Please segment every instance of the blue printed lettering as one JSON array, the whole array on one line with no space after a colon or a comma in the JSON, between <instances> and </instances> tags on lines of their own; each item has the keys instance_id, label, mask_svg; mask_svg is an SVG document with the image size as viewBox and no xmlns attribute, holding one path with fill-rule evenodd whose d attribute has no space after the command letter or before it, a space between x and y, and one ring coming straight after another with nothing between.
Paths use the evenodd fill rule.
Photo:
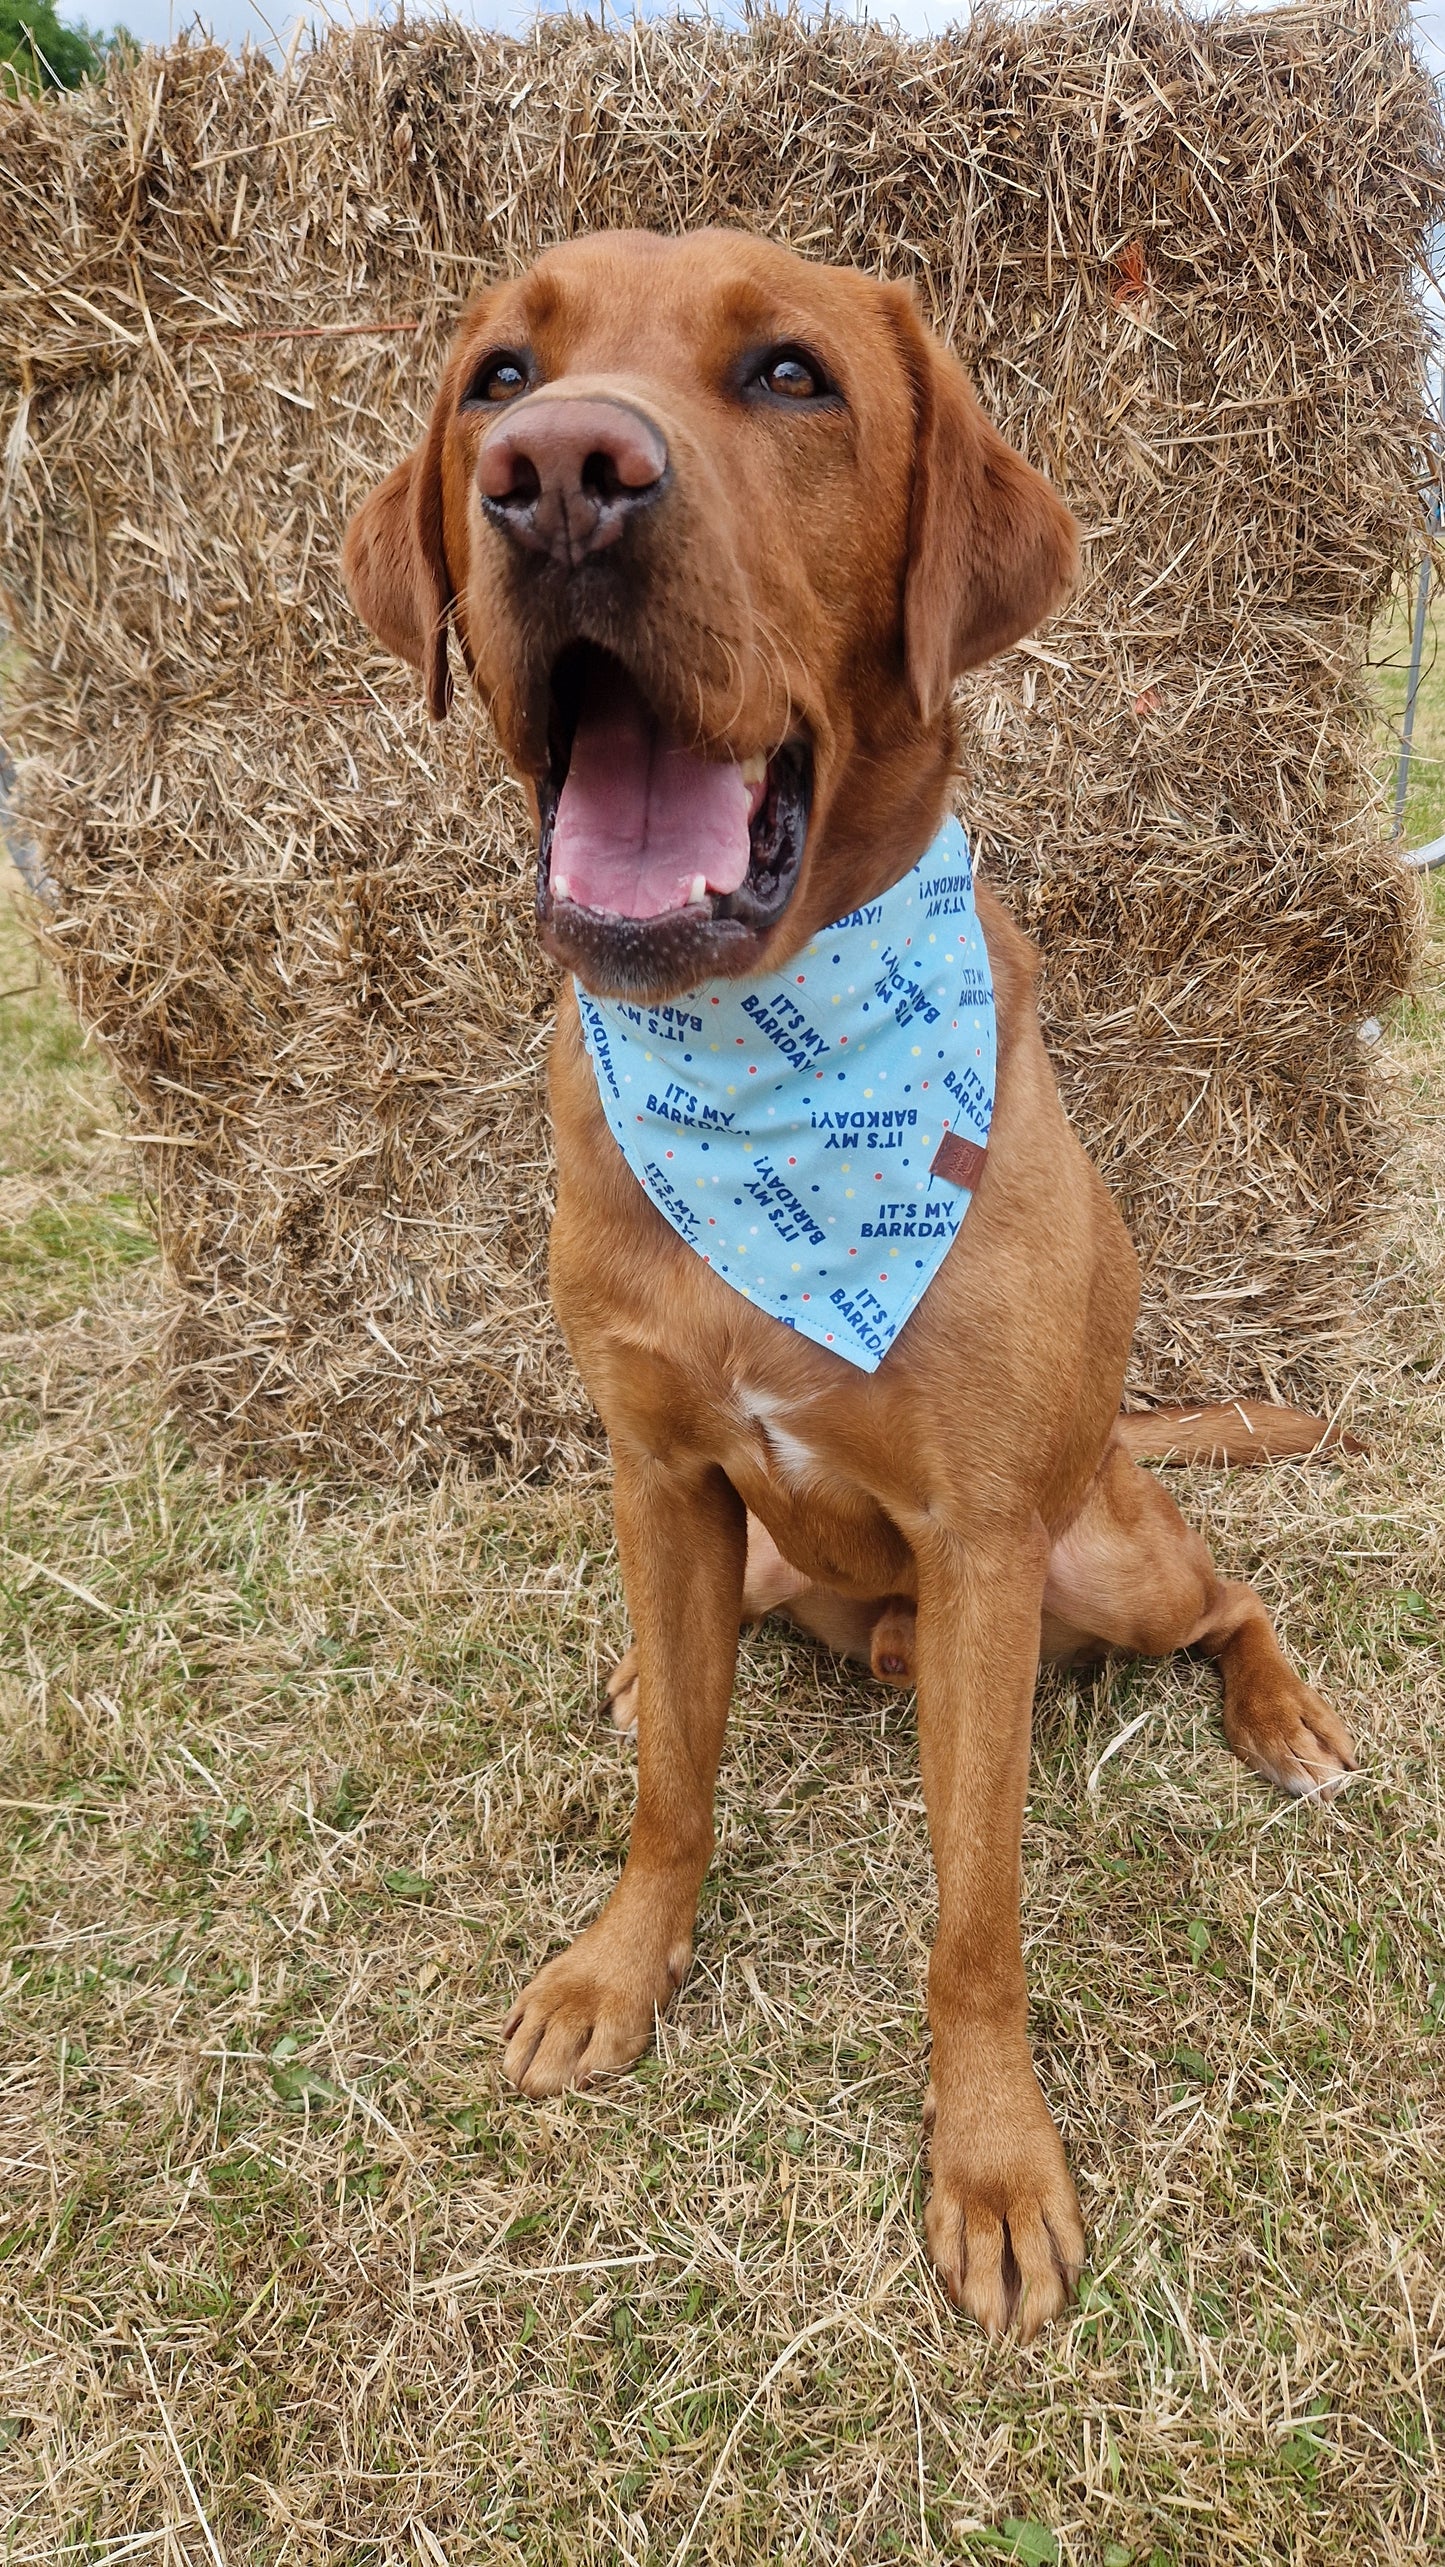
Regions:
<instances>
[{"instance_id":1,"label":"blue printed lettering","mask_svg":"<svg viewBox=\"0 0 1445 2567\"><path fill-rule=\"evenodd\" d=\"M824 1231L766 1159L760 1158L754 1162L754 1173L743 1190L764 1210L772 1225L784 1240L791 1243L801 1237L819 1249L826 1244Z\"/></svg>"}]
</instances>

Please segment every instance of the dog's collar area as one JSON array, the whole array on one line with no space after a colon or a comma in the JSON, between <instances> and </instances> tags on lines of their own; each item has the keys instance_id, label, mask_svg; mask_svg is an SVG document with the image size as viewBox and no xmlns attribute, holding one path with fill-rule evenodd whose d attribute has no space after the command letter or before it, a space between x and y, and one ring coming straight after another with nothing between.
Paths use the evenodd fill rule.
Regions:
<instances>
[{"instance_id":1,"label":"dog's collar area","mask_svg":"<svg viewBox=\"0 0 1445 2567\"><path fill-rule=\"evenodd\" d=\"M540 820L536 901L539 929L549 950L599 995L658 998L710 976L735 977L749 970L785 912L799 881L811 807L812 755L801 738L743 763L705 758L669 737L631 673L612 654L577 643L560 654L551 679L547 769L535 782Z\"/></svg>"}]
</instances>

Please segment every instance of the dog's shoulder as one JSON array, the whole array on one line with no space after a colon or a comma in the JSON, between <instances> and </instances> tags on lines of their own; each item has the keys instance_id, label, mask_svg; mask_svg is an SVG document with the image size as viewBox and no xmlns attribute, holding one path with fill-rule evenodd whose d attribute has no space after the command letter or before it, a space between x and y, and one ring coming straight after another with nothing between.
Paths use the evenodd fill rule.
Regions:
<instances>
[{"instance_id":1,"label":"dog's shoulder","mask_svg":"<svg viewBox=\"0 0 1445 2567\"><path fill-rule=\"evenodd\" d=\"M983 880L976 880L975 894L978 917L985 938L993 980L1000 1042L1005 1041L1015 1028L1036 1015L1036 991L1040 962L1038 949L1018 925L1000 899Z\"/></svg>"}]
</instances>

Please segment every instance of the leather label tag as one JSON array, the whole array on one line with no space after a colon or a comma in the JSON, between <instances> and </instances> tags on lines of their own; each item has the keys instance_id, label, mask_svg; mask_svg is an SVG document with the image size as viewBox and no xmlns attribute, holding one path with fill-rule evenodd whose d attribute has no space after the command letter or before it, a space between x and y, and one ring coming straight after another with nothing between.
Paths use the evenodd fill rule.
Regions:
<instances>
[{"instance_id":1,"label":"leather label tag","mask_svg":"<svg viewBox=\"0 0 1445 2567\"><path fill-rule=\"evenodd\" d=\"M978 1144L950 1131L944 1135L931 1162L930 1173L971 1193L976 1192L986 1161L986 1150Z\"/></svg>"}]
</instances>

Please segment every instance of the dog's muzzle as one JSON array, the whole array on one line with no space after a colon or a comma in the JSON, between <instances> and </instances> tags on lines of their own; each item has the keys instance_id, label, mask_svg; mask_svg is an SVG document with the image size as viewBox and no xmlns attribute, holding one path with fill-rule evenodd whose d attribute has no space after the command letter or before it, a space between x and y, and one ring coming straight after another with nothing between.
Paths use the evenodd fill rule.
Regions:
<instances>
[{"instance_id":1,"label":"dog's muzzle","mask_svg":"<svg viewBox=\"0 0 1445 2567\"><path fill-rule=\"evenodd\" d=\"M475 469L482 507L489 519L512 543L570 570L617 542L639 510L657 503L668 483L669 463L666 442L656 425L626 403L596 397L542 393L509 406L481 444Z\"/></svg>"},{"instance_id":2,"label":"dog's muzzle","mask_svg":"<svg viewBox=\"0 0 1445 2567\"><path fill-rule=\"evenodd\" d=\"M704 755L671 736L628 669L615 657L585 642L565 649L552 672L548 771L536 783L541 818L536 911L545 946L598 995L662 998L714 977L735 978L751 969L796 889L807 835L812 779L812 753L801 738L742 759Z\"/></svg>"}]
</instances>

